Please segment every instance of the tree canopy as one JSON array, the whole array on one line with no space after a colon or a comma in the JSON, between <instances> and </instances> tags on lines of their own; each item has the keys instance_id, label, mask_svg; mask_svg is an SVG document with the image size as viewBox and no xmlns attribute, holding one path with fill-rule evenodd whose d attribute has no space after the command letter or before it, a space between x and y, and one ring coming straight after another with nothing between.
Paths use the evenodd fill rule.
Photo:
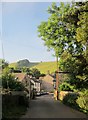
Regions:
<instances>
[{"instance_id":1,"label":"tree canopy","mask_svg":"<svg viewBox=\"0 0 88 120\"><path fill-rule=\"evenodd\" d=\"M86 87L88 84L88 74L87 76L88 70L88 3L87 1L85 2L73 2L69 4L67 3L60 3L60 4L58 7L56 3L52 3L52 6L48 8L48 12L50 15L50 16L47 21L41 22L39 26L38 27L39 37L43 40L45 44L49 49L53 49L55 53L55 56L60 57L60 67L64 72L64 70L72 72L72 73L70 76L71 82L72 83L76 85L78 88L79 83L81 83L80 87ZM73 81L75 82L72 82Z\"/></svg>"}]
</instances>

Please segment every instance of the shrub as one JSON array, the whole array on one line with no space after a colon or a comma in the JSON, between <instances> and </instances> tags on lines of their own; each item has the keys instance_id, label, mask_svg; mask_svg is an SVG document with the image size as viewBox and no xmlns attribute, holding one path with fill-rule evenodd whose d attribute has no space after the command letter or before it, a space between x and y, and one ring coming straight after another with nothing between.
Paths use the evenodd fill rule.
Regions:
<instances>
[{"instance_id":1,"label":"shrub","mask_svg":"<svg viewBox=\"0 0 88 120\"><path fill-rule=\"evenodd\" d=\"M84 90L83 92L80 92L80 95L76 101L80 108L84 110L83 111L88 113L88 90Z\"/></svg>"},{"instance_id":2,"label":"shrub","mask_svg":"<svg viewBox=\"0 0 88 120\"><path fill-rule=\"evenodd\" d=\"M72 93L74 92L70 93L72 92L68 93L65 97L64 95L63 102L63 103L69 105L73 107L78 107L77 103L76 102L77 99L79 95L76 93Z\"/></svg>"},{"instance_id":3,"label":"shrub","mask_svg":"<svg viewBox=\"0 0 88 120\"><path fill-rule=\"evenodd\" d=\"M24 85L20 82L15 80L14 78L15 77L10 74L5 74L3 75L2 76L2 87L6 89L9 88L11 90L19 91L23 91L25 89Z\"/></svg>"},{"instance_id":4,"label":"shrub","mask_svg":"<svg viewBox=\"0 0 88 120\"><path fill-rule=\"evenodd\" d=\"M23 91L25 88L23 84L21 82L15 81L14 88L15 91Z\"/></svg>"},{"instance_id":5,"label":"shrub","mask_svg":"<svg viewBox=\"0 0 88 120\"><path fill-rule=\"evenodd\" d=\"M61 92L62 91L73 91L73 86L72 86L69 84L65 82L61 84L59 88Z\"/></svg>"}]
</instances>

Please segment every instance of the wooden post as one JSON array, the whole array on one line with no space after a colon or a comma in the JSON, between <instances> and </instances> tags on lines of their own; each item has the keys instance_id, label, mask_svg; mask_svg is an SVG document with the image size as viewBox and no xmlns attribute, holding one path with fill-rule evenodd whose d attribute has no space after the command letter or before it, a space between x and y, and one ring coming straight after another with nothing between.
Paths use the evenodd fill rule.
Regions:
<instances>
[{"instance_id":1,"label":"wooden post","mask_svg":"<svg viewBox=\"0 0 88 120\"><path fill-rule=\"evenodd\" d=\"M58 85L59 77L58 73L59 73L58 60L58 55L56 58L57 69L56 74L56 93L55 91L56 96L56 100L58 100Z\"/></svg>"}]
</instances>

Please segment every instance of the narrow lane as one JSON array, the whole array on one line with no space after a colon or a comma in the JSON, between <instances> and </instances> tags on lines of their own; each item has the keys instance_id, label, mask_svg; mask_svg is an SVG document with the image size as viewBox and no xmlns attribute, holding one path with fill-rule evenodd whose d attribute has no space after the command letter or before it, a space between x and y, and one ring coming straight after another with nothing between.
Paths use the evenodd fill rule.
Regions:
<instances>
[{"instance_id":1,"label":"narrow lane","mask_svg":"<svg viewBox=\"0 0 88 120\"><path fill-rule=\"evenodd\" d=\"M88 117L84 114L69 107L63 104L59 101L55 101L52 97L52 95L45 95L43 96L38 97L34 100L31 100L29 109L28 110L26 114L26 115L23 116L23 118L86 118Z\"/></svg>"}]
</instances>

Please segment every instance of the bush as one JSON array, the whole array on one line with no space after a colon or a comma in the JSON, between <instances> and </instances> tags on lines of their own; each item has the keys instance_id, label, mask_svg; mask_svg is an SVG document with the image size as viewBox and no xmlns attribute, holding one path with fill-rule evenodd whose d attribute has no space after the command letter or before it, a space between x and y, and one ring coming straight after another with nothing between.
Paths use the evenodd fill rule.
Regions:
<instances>
[{"instance_id":1,"label":"bush","mask_svg":"<svg viewBox=\"0 0 88 120\"><path fill-rule=\"evenodd\" d=\"M64 95L63 102L63 103L69 105L73 107L78 107L78 106L76 102L76 101L79 95L76 93L68 93L65 97Z\"/></svg>"},{"instance_id":2,"label":"bush","mask_svg":"<svg viewBox=\"0 0 88 120\"><path fill-rule=\"evenodd\" d=\"M11 90L19 91L23 91L25 89L24 85L20 82L15 80L14 78L15 77L10 74L5 74L3 75L2 76L2 87L6 89L9 88Z\"/></svg>"},{"instance_id":3,"label":"bush","mask_svg":"<svg viewBox=\"0 0 88 120\"><path fill-rule=\"evenodd\" d=\"M61 84L59 88L61 92L62 91L73 91L73 86L72 86L69 84L64 82L64 83Z\"/></svg>"},{"instance_id":4,"label":"bush","mask_svg":"<svg viewBox=\"0 0 88 120\"><path fill-rule=\"evenodd\" d=\"M76 101L80 108L83 109L84 112L88 113L88 90L84 90L83 92L80 92L80 95Z\"/></svg>"}]
</instances>

